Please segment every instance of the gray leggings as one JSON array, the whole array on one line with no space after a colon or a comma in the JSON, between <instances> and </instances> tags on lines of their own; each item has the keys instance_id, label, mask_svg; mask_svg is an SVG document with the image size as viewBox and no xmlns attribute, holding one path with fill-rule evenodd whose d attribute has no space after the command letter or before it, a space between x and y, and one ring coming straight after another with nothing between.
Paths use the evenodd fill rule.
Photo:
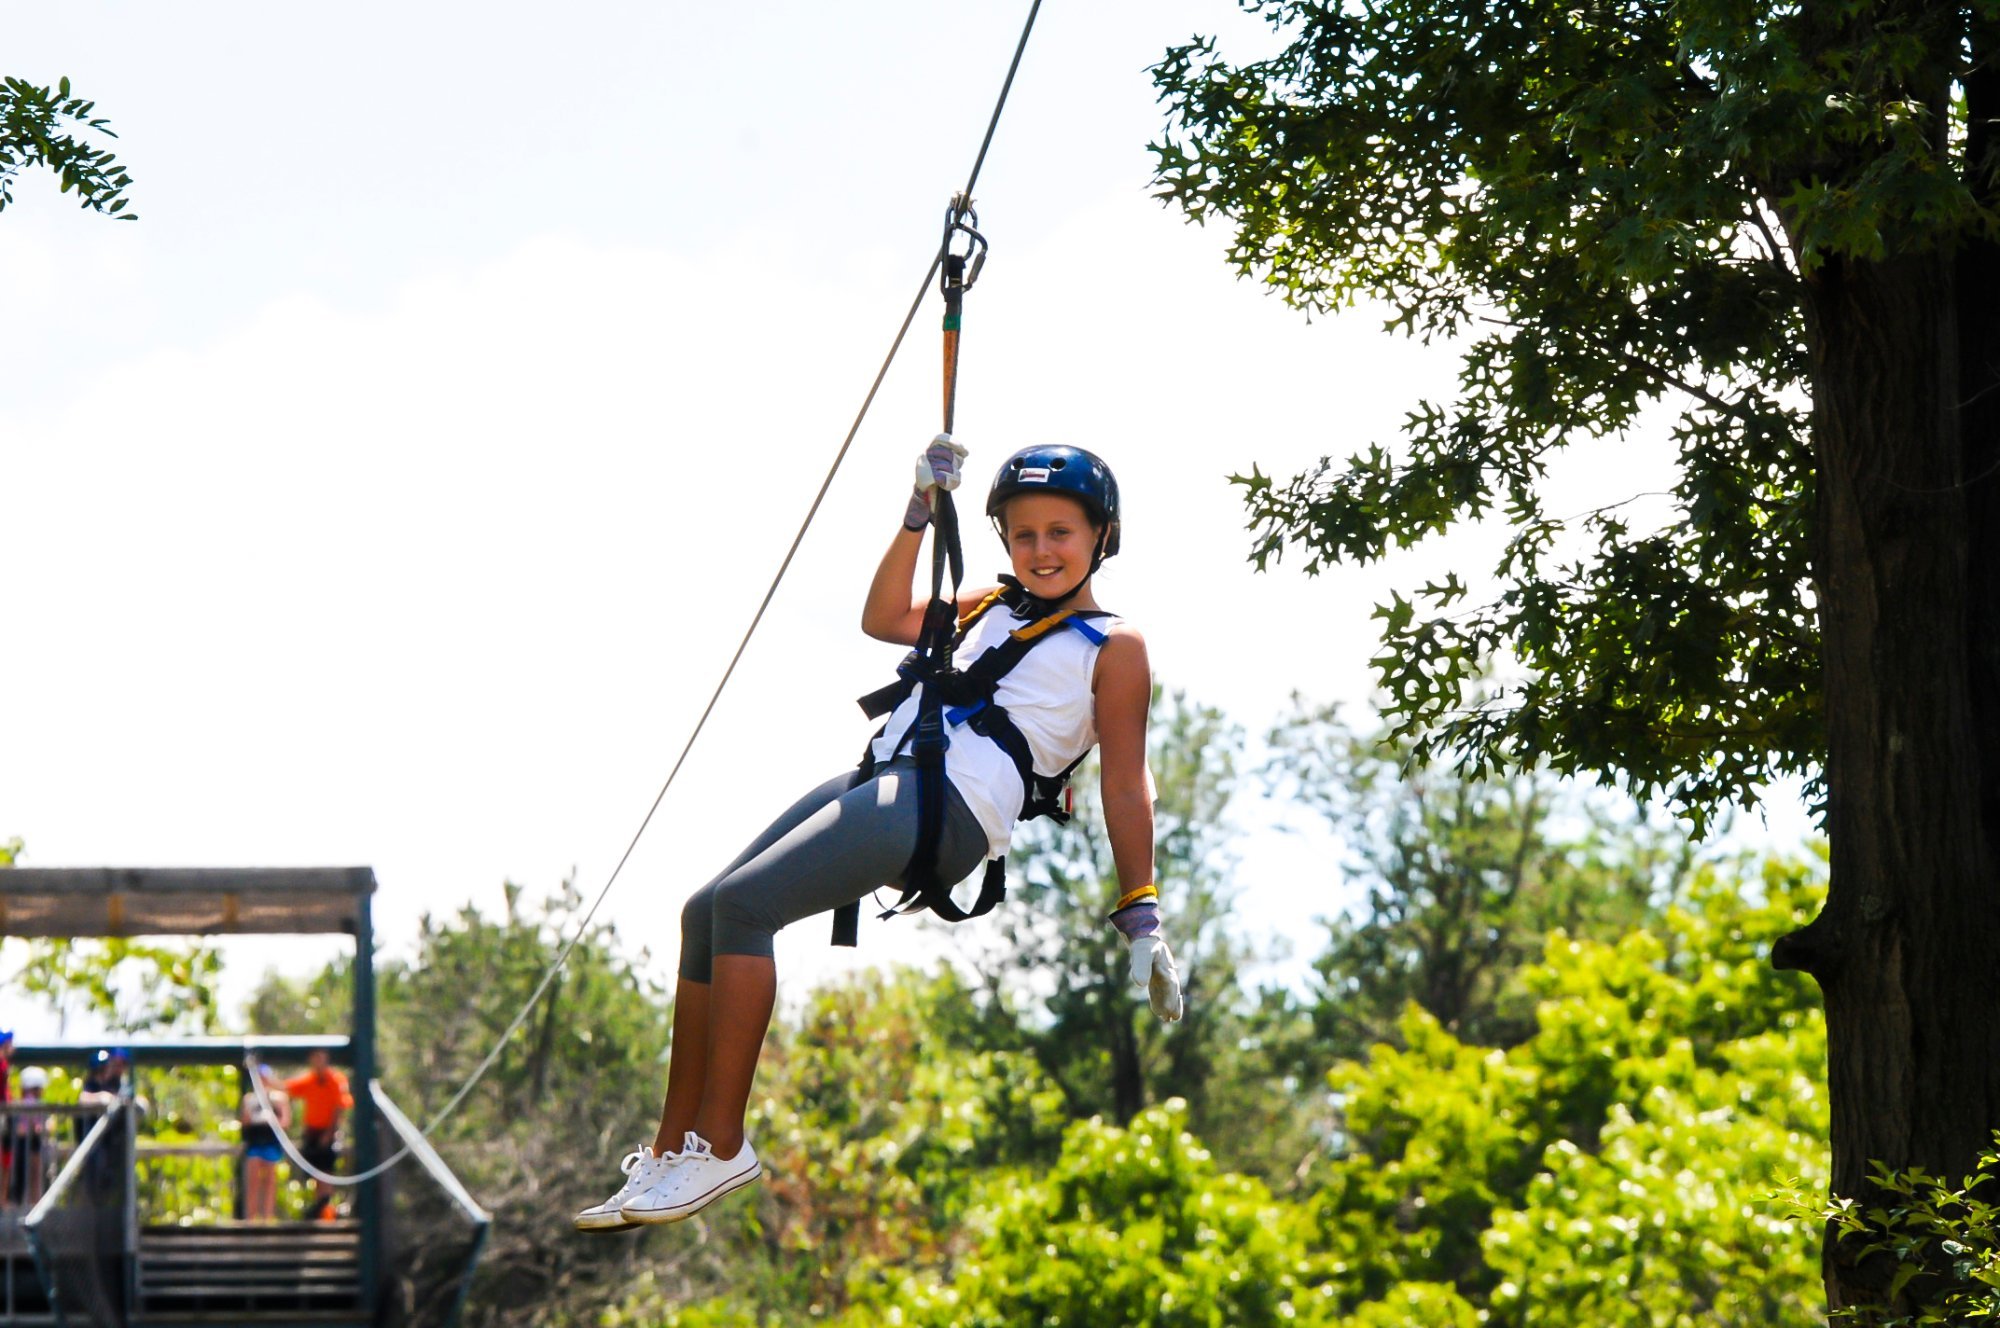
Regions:
<instances>
[{"instance_id":1,"label":"gray leggings","mask_svg":"<svg viewBox=\"0 0 2000 1328\"><path fill-rule=\"evenodd\" d=\"M683 910L679 976L688 981L710 982L714 954L774 955L773 934L786 925L863 897L878 886L899 881L915 848L918 825L914 762L904 756L883 766L871 780L850 790L848 774L829 780L795 803L714 879L689 898ZM987 839L975 816L948 782L945 815L940 835L939 874L944 881L962 881L987 854Z\"/></svg>"}]
</instances>

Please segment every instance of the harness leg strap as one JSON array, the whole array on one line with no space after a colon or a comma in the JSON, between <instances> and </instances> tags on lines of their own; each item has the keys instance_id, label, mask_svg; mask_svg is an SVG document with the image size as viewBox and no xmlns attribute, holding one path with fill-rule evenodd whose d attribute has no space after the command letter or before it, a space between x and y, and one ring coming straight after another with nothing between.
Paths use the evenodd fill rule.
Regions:
<instances>
[{"instance_id":1,"label":"harness leg strap","mask_svg":"<svg viewBox=\"0 0 2000 1328\"><path fill-rule=\"evenodd\" d=\"M856 900L837 907L833 912L831 945L852 948L858 946L858 923L860 911L860 901ZM860 786L873 776L875 763L871 746L864 750L862 758L848 784L850 790Z\"/></svg>"}]
</instances>

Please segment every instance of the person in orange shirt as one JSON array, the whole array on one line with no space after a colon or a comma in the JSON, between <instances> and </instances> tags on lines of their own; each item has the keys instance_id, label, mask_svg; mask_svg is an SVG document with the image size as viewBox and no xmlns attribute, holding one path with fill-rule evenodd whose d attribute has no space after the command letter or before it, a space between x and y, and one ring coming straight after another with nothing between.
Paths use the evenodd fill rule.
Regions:
<instances>
[{"instance_id":1,"label":"person in orange shirt","mask_svg":"<svg viewBox=\"0 0 2000 1328\"><path fill-rule=\"evenodd\" d=\"M343 1114L354 1106L346 1075L331 1067L328 1052L316 1049L309 1053L307 1072L284 1082L285 1091L297 1106L304 1127L299 1152L303 1159L315 1169L330 1174L336 1172L340 1154L339 1126ZM334 1213L334 1188L330 1183L315 1179L316 1198L306 1220L331 1219Z\"/></svg>"}]
</instances>

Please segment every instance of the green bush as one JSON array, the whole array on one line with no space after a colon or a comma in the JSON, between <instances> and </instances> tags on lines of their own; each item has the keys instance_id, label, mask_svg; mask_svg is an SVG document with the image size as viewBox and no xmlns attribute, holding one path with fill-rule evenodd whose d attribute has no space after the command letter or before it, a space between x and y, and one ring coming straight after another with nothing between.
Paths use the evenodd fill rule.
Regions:
<instances>
[{"instance_id":1,"label":"green bush","mask_svg":"<svg viewBox=\"0 0 2000 1328\"><path fill-rule=\"evenodd\" d=\"M1522 975L1538 998L1536 1035L1506 1052L1466 1046L1413 1006L1402 1025L1403 1049L1377 1048L1367 1062L1338 1066L1331 1079L1343 1107L1345 1139L1317 1179L1315 1254L1323 1281L1344 1313L1396 1305L1410 1284L1448 1284L1491 1325L1815 1324L1819 1287L1816 1228L1768 1210L1764 1196L1787 1177L1827 1175L1824 1021L1809 983L1768 968L1769 943L1810 914L1819 890L1811 864L1779 864L1746 881L1712 868L1697 875L1687 902L1654 927L1606 945L1551 936L1543 960Z\"/></svg>"},{"instance_id":2,"label":"green bush","mask_svg":"<svg viewBox=\"0 0 2000 1328\"><path fill-rule=\"evenodd\" d=\"M965 1267L949 1282L904 1281L890 1304L862 1309L847 1323L908 1325L912 1328L1006 1328L1027 1323L1047 1328L1093 1328L1110 1323L1140 1328L1249 1328L1266 1324L1326 1322L1298 1308L1313 1298L1303 1283L1306 1227L1296 1206L1276 1201L1261 1181L1221 1172L1185 1128L1185 1105L1176 1102L1144 1111L1124 1130L1094 1119L1073 1126L1049 1175L996 1186L991 1204L971 1218L980 1238Z\"/></svg>"}]
</instances>

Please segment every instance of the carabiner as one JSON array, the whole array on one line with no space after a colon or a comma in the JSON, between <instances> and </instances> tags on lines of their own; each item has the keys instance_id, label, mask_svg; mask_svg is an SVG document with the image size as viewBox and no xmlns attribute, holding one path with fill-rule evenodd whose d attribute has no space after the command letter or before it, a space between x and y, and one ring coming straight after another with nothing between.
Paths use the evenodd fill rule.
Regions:
<instances>
[{"instance_id":1,"label":"carabiner","mask_svg":"<svg viewBox=\"0 0 2000 1328\"><path fill-rule=\"evenodd\" d=\"M942 248L944 256L939 288L949 299L968 290L975 284L985 260L988 247L986 239L977 229L978 217L970 198L961 193L954 195L947 210ZM953 248L962 236L963 251Z\"/></svg>"}]
</instances>

